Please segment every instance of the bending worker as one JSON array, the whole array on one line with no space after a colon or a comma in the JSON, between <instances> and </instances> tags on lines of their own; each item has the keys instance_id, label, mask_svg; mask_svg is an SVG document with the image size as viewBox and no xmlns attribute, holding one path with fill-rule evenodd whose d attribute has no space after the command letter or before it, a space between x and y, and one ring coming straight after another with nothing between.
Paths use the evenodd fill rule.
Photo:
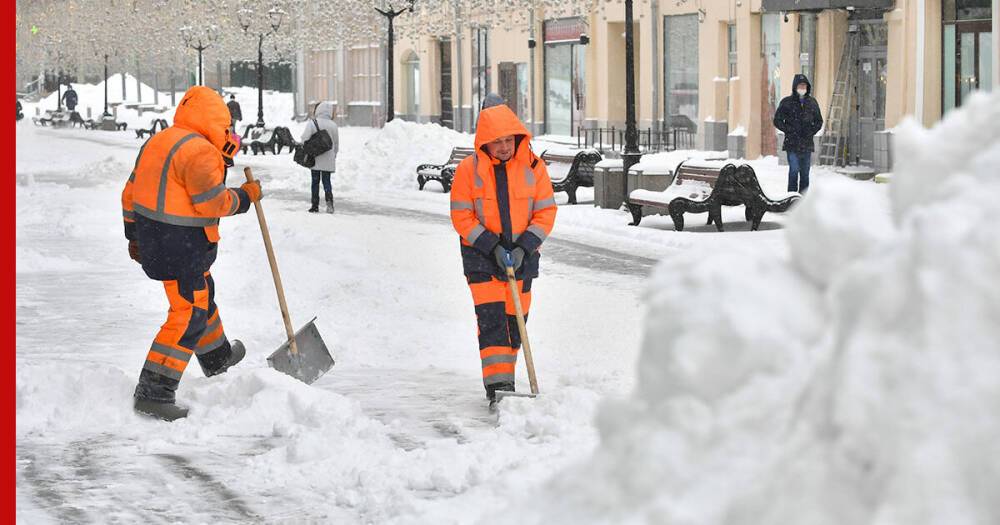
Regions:
<instances>
[{"instance_id":1,"label":"bending worker","mask_svg":"<svg viewBox=\"0 0 1000 525\"><path fill-rule=\"evenodd\" d=\"M475 153L462 161L456 170L451 193L451 217L453 225L461 238L461 251L464 272L472 294L478 325L478 336L483 379L487 398L494 404L496 391L515 391L515 366L521 342L505 268L505 255L509 252L512 256L522 305L526 317L530 306L532 280L538 276L540 247L552 229L557 211L551 183L545 164L530 149L531 136L513 112L497 94L487 96L479 115L475 139Z\"/></svg>"},{"instance_id":2,"label":"bending worker","mask_svg":"<svg viewBox=\"0 0 1000 525\"><path fill-rule=\"evenodd\" d=\"M139 151L134 169L122 193L122 204L130 257L140 264L148 277L163 282L169 304L168 316L150 346L134 395L136 412L170 421L187 416L187 409L176 405L175 392L191 356L196 356L206 377L221 374L244 358L245 349L241 342L227 340L214 298L215 285L209 270L216 258L219 238L218 218L243 213L262 195L259 182L245 183L238 188L226 188L226 172L239 148L239 136L230 132L230 112L219 94L207 87L195 86L186 93L176 110L174 125L151 137Z\"/></svg>"}]
</instances>

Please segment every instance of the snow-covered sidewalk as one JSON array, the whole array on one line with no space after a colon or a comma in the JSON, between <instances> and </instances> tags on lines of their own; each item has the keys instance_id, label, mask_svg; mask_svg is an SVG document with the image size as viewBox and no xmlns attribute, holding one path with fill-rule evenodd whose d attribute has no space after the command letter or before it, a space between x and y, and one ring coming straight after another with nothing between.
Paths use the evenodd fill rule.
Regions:
<instances>
[{"instance_id":1,"label":"snow-covered sidewalk","mask_svg":"<svg viewBox=\"0 0 1000 525\"><path fill-rule=\"evenodd\" d=\"M538 480L592 449L597 436L590 422L599 397L625 395L631 387L640 330L641 275L581 267L581 249L566 245L544 261L529 324L544 397L535 401L512 400L498 420L487 413L482 395L472 299L462 277L456 236L447 223L393 211L394 198L376 208L342 197L340 214L306 215L304 200L284 200L277 180L264 187L275 194L264 200L294 322L305 323L313 314L338 363L326 377L309 387L266 368L264 358L281 343L283 333L258 227L251 214L223 221L220 257L214 268L221 314L229 335L247 342L248 360L228 374L208 381L196 366L189 367L178 396L193 409L188 420L170 424L142 420L130 411L131 392L148 344L166 314L162 287L146 278L126 254L118 196L139 142L111 133L33 128L18 128L17 363L19 517L26 521L182 521L311 519L330 522L468 523L528 493Z\"/></svg>"},{"instance_id":2,"label":"snow-covered sidewalk","mask_svg":"<svg viewBox=\"0 0 1000 525\"><path fill-rule=\"evenodd\" d=\"M600 404L629 395L637 381L636 362L643 332L645 278L656 260L665 260L660 272L671 272L673 261L696 248L702 253L728 248L786 258L785 217L767 215L759 233L740 228L742 209L726 210L729 232L697 227L674 233L669 218L649 217L641 227L629 227L626 212L593 209L591 190L581 191L581 206L560 206L556 229L546 245L529 324L543 396L536 400L507 400L499 418L487 414L481 386L472 300L461 273L457 237L448 222L448 195L416 190L413 165L446 157L454 141L469 138L436 126L395 123L383 130L342 128L341 157L334 180L338 214L307 214L308 171L293 165L290 156L240 156L229 177L239 177L244 165L252 166L263 182L267 215L294 323L300 326L313 316L338 365L311 387L266 368L264 358L283 341L283 331L259 231L253 214L222 220L220 257L213 269L226 333L247 343L248 359L226 375L206 380L196 365L188 368L178 398L192 407L189 419L171 424L140 419L131 411L131 393L148 345L166 313L164 293L127 256L118 197L140 143L132 133L37 128L23 121L17 129L17 318L18 517L28 523L72 521L232 522L441 523L487 522L514 503L524 500L555 473L591 455L599 440L594 418ZM773 158L752 162L766 188L782 183L783 171ZM888 215L883 187L848 182L879 208L871 213ZM846 182L818 169L813 187Z\"/></svg>"}]
</instances>

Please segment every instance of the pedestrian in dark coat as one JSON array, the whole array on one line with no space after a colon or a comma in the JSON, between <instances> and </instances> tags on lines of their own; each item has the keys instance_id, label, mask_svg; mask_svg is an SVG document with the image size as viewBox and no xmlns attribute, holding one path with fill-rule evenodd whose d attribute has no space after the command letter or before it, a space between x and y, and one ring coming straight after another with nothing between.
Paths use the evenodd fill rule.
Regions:
<instances>
[{"instance_id":1,"label":"pedestrian in dark coat","mask_svg":"<svg viewBox=\"0 0 1000 525\"><path fill-rule=\"evenodd\" d=\"M78 95L71 85L67 85L67 89L63 95L63 101L66 107L70 112L74 111L78 103Z\"/></svg>"},{"instance_id":2,"label":"pedestrian in dark coat","mask_svg":"<svg viewBox=\"0 0 1000 525\"><path fill-rule=\"evenodd\" d=\"M814 149L813 136L823 127L823 120L817 101L811 95L811 84L805 75L796 74L793 81L793 91L791 95L782 99L775 113L773 120L774 126L784 133L783 150L787 152L789 168L788 183L788 191L806 192L809 185L809 173L812 153Z\"/></svg>"},{"instance_id":3,"label":"pedestrian in dark coat","mask_svg":"<svg viewBox=\"0 0 1000 525\"><path fill-rule=\"evenodd\" d=\"M229 102L227 104L230 113L231 121L231 127L235 132L235 123L242 120L242 116L241 107L239 103L235 100L235 95L231 94Z\"/></svg>"}]
</instances>

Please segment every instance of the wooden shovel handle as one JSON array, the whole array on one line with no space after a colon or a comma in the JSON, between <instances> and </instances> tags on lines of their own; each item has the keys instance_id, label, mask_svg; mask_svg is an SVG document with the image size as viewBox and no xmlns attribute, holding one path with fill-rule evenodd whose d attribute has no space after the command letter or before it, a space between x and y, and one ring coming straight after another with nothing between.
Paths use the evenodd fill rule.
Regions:
<instances>
[{"instance_id":1,"label":"wooden shovel handle","mask_svg":"<svg viewBox=\"0 0 1000 525\"><path fill-rule=\"evenodd\" d=\"M518 289L517 282L513 267L507 264L506 271L515 308L517 323L524 352L525 362L528 374L529 382L531 393L537 395L539 391L536 378L531 349L526 328L520 297L520 290Z\"/></svg>"},{"instance_id":2,"label":"wooden shovel handle","mask_svg":"<svg viewBox=\"0 0 1000 525\"><path fill-rule=\"evenodd\" d=\"M269 264L271 270L281 312L288 340L290 352L292 356L297 356L298 352L294 334L294 330L290 318L284 294L283 287L274 253L270 236L263 209L259 199L254 204L254 205L264 242ZM250 167L245 167L244 172L248 182L252 182L255 180Z\"/></svg>"}]
</instances>

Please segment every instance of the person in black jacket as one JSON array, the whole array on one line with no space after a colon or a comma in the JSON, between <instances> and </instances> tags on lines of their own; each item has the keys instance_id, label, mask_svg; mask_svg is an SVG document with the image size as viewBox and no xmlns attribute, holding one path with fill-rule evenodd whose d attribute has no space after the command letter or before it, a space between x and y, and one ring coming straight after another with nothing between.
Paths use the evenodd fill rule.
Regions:
<instances>
[{"instance_id":1,"label":"person in black jacket","mask_svg":"<svg viewBox=\"0 0 1000 525\"><path fill-rule=\"evenodd\" d=\"M62 97L63 102L68 110L73 113L78 103L78 97L77 93L70 84L67 84L67 88Z\"/></svg>"},{"instance_id":2,"label":"person in black jacket","mask_svg":"<svg viewBox=\"0 0 1000 525\"><path fill-rule=\"evenodd\" d=\"M227 103L227 107L229 110L231 118L231 129L235 130L235 124L242 120L242 115L241 108L240 104L236 100L234 94L231 94L229 102Z\"/></svg>"},{"instance_id":3,"label":"person in black jacket","mask_svg":"<svg viewBox=\"0 0 1000 525\"><path fill-rule=\"evenodd\" d=\"M789 168L788 183L788 191L806 192L809 185L809 174L811 155L814 149L813 136L823 127L823 120L817 101L811 95L811 84L805 75L796 74L793 81L793 94L781 100L773 119L774 126L784 134L783 150L787 152Z\"/></svg>"}]
</instances>

